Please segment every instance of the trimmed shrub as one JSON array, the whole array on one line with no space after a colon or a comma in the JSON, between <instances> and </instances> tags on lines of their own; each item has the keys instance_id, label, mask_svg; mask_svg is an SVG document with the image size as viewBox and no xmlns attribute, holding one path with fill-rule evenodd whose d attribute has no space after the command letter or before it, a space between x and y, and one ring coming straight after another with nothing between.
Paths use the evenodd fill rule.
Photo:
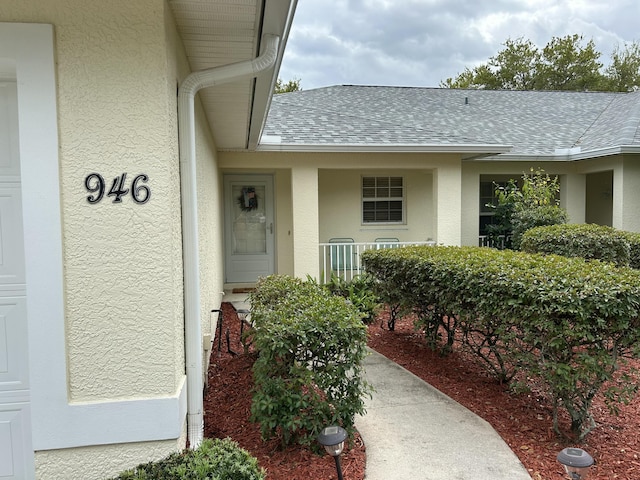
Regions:
<instances>
[{"instance_id":1,"label":"trimmed shrub","mask_svg":"<svg viewBox=\"0 0 640 480\"><path fill-rule=\"evenodd\" d=\"M625 357L637 356L640 348L640 272L608 263L572 258L475 247L408 247L391 251L367 251L362 257L366 270L383 282L394 282L394 290L418 309L447 312L447 316L455 318L466 346L476 353L501 381L507 381L515 368L524 368L528 374L543 381L552 404L554 416L554 430L559 434L558 414L561 408L569 414L572 434L578 439L583 439L594 426L590 408L595 395L602 391L614 411L616 402L626 401L638 390L638 378L628 378L616 385L604 388Z\"/></svg>"},{"instance_id":2,"label":"trimmed shrub","mask_svg":"<svg viewBox=\"0 0 640 480\"><path fill-rule=\"evenodd\" d=\"M111 480L164 480L168 479L185 480L227 479L240 480L265 480L266 473L258 465L257 459L229 439L205 439L197 449L174 453L161 460L140 465L134 468L123 472Z\"/></svg>"},{"instance_id":3,"label":"trimmed shrub","mask_svg":"<svg viewBox=\"0 0 640 480\"><path fill-rule=\"evenodd\" d=\"M341 297L333 295L316 283L281 275L274 275L260 280L255 291L251 294L252 316L255 325L254 344L259 354L254 366L255 391L251 409L252 419L259 423L263 439L279 437L284 446L295 442L306 445L315 444L315 437L326 425L339 424L352 434L355 415L364 413L364 397L372 391L364 379L362 362L366 354L367 328L361 320L362 315L357 308Z\"/></svg>"},{"instance_id":4,"label":"trimmed shrub","mask_svg":"<svg viewBox=\"0 0 640 480\"><path fill-rule=\"evenodd\" d=\"M619 266L629 266L630 260L630 246L626 235L621 231L611 227L589 224L565 224L532 228L523 234L521 246L521 250L530 253L552 253L569 257L581 257L589 260L594 259L611 262Z\"/></svg>"},{"instance_id":5,"label":"trimmed shrub","mask_svg":"<svg viewBox=\"0 0 640 480\"><path fill-rule=\"evenodd\" d=\"M625 231L620 231L620 234L626 238L629 243L630 251L630 260L629 267L636 269L640 269L640 233L637 233Z\"/></svg>"},{"instance_id":6,"label":"trimmed shrub","mask_svg":"<svg viewBox=\"0 0 640 480\"><path fill-rule=\"evenodd\" d=\"M566 223L568 218L566 211L557 205L545 205L541 206L518 209L517 207L511 218L513 227L511 240L513 249L518 250L521 248L521 244L522 238L526 231L534 227L561 224Z\"/></svg>"}]
</instances>

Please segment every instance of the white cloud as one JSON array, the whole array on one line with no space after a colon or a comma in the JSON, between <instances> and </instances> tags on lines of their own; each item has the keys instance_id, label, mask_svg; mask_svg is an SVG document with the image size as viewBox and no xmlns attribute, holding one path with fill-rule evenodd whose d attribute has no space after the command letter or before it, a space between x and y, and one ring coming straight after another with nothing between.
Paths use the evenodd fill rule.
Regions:
<instances>
[{"instance_id":1,"label":"white cloud","mask_svg":"<svg viewBox=\"0 0 640 480\"><path fill-rule=\"evenodd\" d=\"M640 40L640 31L636 26L640 13L640 2L634 0L452 0L299 0L297 10L280 74L284 80L300 77L303 89L338 84L354 84L438 86L440 82L486 60L500 50L507 39L525 38L542 48L552 38L576 33L584 35L585 41L593 39L602 56L601 61L606 64L616 44Z\"/></svg>"}]
</instances>

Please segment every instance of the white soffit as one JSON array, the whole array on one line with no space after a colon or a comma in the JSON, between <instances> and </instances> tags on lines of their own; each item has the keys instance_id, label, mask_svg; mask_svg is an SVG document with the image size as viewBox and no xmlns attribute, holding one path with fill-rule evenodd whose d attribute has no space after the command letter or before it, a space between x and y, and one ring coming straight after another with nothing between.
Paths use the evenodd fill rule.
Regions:
<instances>
[{"instance_id":1,"label":"white soffit","mask_svg":"<svg viewBox=\"0 0 640 480\"><path fill-rule=\"evenodd\" d=\"M258 55L258 42L262 3L262 0L169 0L175 18L178 31L182 39L192 71L198 71L214 67L252 59ZM203 105L218 149L242 149L246 148L253 101L254 79L246 79L201 90L199 94Z\"/></svg>"}]
</instances>

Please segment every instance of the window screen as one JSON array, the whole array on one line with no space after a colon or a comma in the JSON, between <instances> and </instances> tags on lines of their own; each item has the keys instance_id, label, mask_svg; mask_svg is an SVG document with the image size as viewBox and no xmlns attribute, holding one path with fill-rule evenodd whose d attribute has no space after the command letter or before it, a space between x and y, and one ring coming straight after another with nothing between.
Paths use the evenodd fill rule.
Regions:
<instances>
[{"instance_id":1,"label":"window screen","mask_svg":"<svg viewBox=\"0 0 640 480\"><path fill-rule=\"evenodd\" d=\"M362 223L403 223L404 219L404 194L403 177L362 177Z\"/></svg>"}]
</instances>

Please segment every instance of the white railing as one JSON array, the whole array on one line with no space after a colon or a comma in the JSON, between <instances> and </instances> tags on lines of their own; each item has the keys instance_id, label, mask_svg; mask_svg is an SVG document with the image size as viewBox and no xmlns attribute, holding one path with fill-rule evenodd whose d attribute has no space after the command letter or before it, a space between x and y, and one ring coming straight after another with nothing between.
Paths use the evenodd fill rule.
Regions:
<instances>
[{"instance_id":1,"label":"white railing","mask_svg":"<svg viewBox=\"0 0 640 480\"><path fill-rule=\"evenodd\" d=\"M378 242L357 243L351 242L332 242L319 244L320 252L320 283L327 283L333 274L344 280L350 280L355 276L363 272L363 267L360 259L362 252L373 249L398 248L406 246L427 245L435 245L435 241L397 242L399 241L382 241Z\"/></svg>"},{"instance_id":2,"label":"white railing","mask_svg":"<svg viewBox=\"0 0 640 480\"><path fill-rule=\"evenodd\" d=\"M495 239L489 236L485 235L479 236L478 246L483 247L492 247L502 249L505 247L505 241L511 239L511 235L507 236L501 235Z\"/></svg>"}]
</instances>

